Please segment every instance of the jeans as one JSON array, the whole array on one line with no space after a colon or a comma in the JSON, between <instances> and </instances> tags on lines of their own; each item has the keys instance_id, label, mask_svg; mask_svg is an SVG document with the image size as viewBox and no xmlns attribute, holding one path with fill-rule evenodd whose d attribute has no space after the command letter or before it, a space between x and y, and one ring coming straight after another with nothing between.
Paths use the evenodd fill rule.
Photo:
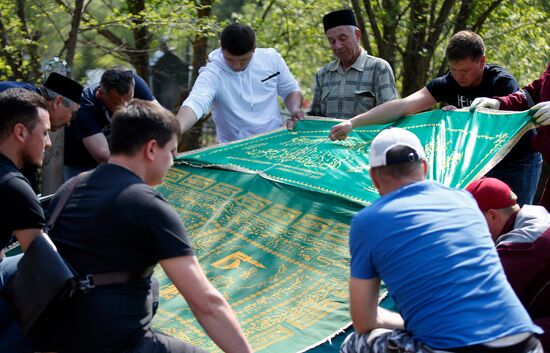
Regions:
<instances>
[{"instance_id":1,"label":"jeans","mask_svg":"<svg viewBox=\"0 0 550 353\"><path fill-rule=\"evenodd\" d=\"M2 296L0 296L0 352L21 353L29 353L33 352L30 343L23 337L12 311ZM17 269L17 264L22 256L22 254L5 258L0 261L0 293Z\"/></svg>"},{"instance_id":2,"label":"jeans","mask_svg":"<svg viewBox=\"0 0 550 353\"><path fill-rule=\"evenodd\" d=\"M439 350L433 349L413 338L410 332L402 330L389 330L380 328L365 334L357 334L354 332L347 336L340 348L340 353L451 353L455 352L466 353L544 353L539 340L532 335L520 342L506 346L500 347L496 347L480 344L445 350Z\"/></svg>"},{"instance_id":3,"label":"jeans","mask_svg":"<svg viewBox=\"0 0 550 353\"><path fill-rule=\"evenodd\" d=\"M517 202L520 206L527 204L533 204L533 200L537 189L538 182L540 177L542 165L542 158L540 153L531 153L521 158L517 159L512 162L500 163L485 175L499 179L507 184L518 197Z\"/></svg>"}]
</instances>

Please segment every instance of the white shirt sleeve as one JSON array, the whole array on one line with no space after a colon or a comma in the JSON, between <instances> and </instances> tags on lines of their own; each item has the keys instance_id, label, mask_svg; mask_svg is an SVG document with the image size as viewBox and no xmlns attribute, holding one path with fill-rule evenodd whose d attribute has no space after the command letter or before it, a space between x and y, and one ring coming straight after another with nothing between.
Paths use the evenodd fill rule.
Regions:
<instances>
[{"instance_id":1,"label":"white shirt sleeve","mask_svg":"<svg viewBox=\"0 0 550 353\"><path fill-rule=\"evenodd\" d=\"M219 77L214 71L214 64L209 62L207 65L199 69L199 75L193 87L191 92L187 98L182 104L182 106L189 106L200 120L211 108L217 92Z\"/></svg>"}]
</instances>

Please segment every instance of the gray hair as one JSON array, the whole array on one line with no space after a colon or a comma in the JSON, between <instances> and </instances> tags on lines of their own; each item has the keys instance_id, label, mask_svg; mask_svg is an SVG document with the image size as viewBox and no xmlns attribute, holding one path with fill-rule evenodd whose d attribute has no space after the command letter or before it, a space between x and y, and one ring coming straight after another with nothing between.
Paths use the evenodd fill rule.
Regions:
<instances>
[{"instance_id":1,"label":"gray hair","mask_svg":"<svg viewBox=\"0 0 550 353\"><path fill-rule=\"evenodd\" d=\"M355 34L356 29L357 30L361 31L360 30L357 26L353 25L349 25L347 26L353 34L354 32Z\"/></svg>"}]
</instances>

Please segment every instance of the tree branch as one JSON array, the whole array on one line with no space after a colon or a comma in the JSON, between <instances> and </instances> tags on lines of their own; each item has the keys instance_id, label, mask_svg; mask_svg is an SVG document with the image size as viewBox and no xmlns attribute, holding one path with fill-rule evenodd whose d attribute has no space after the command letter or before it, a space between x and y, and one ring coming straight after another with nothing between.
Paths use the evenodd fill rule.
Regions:
<instances>
[{"instance_id":1,"label":"tree branch","mask_svg":"<svg viewBox=\"0 0 550 353\"><path fill-rule=\"evenodd\" d=\"M363 3L369 19L369 22L371 26L372 33L377 43L381 43L383 39L377 23L376 16L372 7L372 4L370 0L363 0ZM366 51L372 52L372 50L369 44L369 46Z\"/></svg>"},{"instance_id":2,"label":"tree branch","mask_svg":"<svg viewBox=\"0 0 550 353\"><path fill-rule=\"evenodd\" d=\"M264 22L272 7L274 5L276 0L271 0L267 6L266 7L261 17L261 21Z\"/></svg>"},{"instance_id":3,"label":"tree branch","mask_svg":"<svg viewBox=\"0 0 550 353\"><path fill-rule=\"evenodd\" d=\"M480 31L484 24L484 23L491 13L492 12L504 1L502 0L496 0L483 12L472 27L472 30L476 33Z\"/></svg>"},{"instance_id":4,"label":"tree branch","mask_svg":"<svg viewBox=\"0 0 550 353\"><path fill-rule=\"evenodd\" d=\"M357 18L358 26L361 32L361 41L364 47L370 52L370 44L368 36L368 34L366 31L365 22L360 5L359 4L359 0L351 0L353 8L356 18Z\"/></svg>"},{"instance_id":5,"label":"tree branch","mask_svg":"<svg viewBox=\"0 0 550 353\"><path fill-rule=\"evenodd\" d=\"M84 6L84 0L75 0L75 5L71 22L71 27L69 32L69 36L65 44L67 51L67 55L66 59L69 67L72 68L73 66L77 43L78 33L82 17Z\"/></svg>"},{"instance_id":6,"label":"tree branch","mask_svg":"<svg viewBox=\"0 0 550 353\"><path fill-rule=\"evenodd\" d=\"M436 20L428 33L428 37L426 43L426 47L432 54L435 49L436 45L442 32L442 28L448 20L451 11L455 2L454 0L445 0L441 6L439 13Z\"/></svg>"}]
</instances>

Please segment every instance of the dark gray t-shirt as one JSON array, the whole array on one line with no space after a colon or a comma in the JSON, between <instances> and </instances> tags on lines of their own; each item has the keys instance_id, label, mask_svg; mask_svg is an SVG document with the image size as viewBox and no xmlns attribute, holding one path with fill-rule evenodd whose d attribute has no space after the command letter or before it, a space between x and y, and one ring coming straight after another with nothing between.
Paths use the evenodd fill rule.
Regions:
<instances>
[{"instance_id":1,"label":"dark gray t-shirt","mask_svg":"<svg viewBox=\"0 0 550 353\"><path fill-rule=\"evenodd\" d=\"M12 237L14 230L29 229L40 229L44 227L45 223L43 212L37 197L26 178L21 174L13 162L0 153L0 249L8 245Z\"/></svg>"},{"instance_id":2,"label":"dark gray t-shirt","mask_svg":"<svg viewBox=\"0 0 550 353\"><path fill-rule=\"evenodd\" d=\"M182 256L190 256L194 254L182 223L177 214L156 190L146 185L137 175L122 167L111 164L97 166L90 176L84 178L74 190L50 234L60 253L76 271L80 275L114 272L130 272L142 270L155 265L159 260ZM50 342L56 342L55 346L47 345L48 349L63 352L107 352L135 345L148 330L152 317L149 293L150 283L148 278L143 280L94 288L87 294L80 294L62 308L50 334ZM49 213L55 208L62 187L52 201Z\"/></svg>"}]
</instances>

